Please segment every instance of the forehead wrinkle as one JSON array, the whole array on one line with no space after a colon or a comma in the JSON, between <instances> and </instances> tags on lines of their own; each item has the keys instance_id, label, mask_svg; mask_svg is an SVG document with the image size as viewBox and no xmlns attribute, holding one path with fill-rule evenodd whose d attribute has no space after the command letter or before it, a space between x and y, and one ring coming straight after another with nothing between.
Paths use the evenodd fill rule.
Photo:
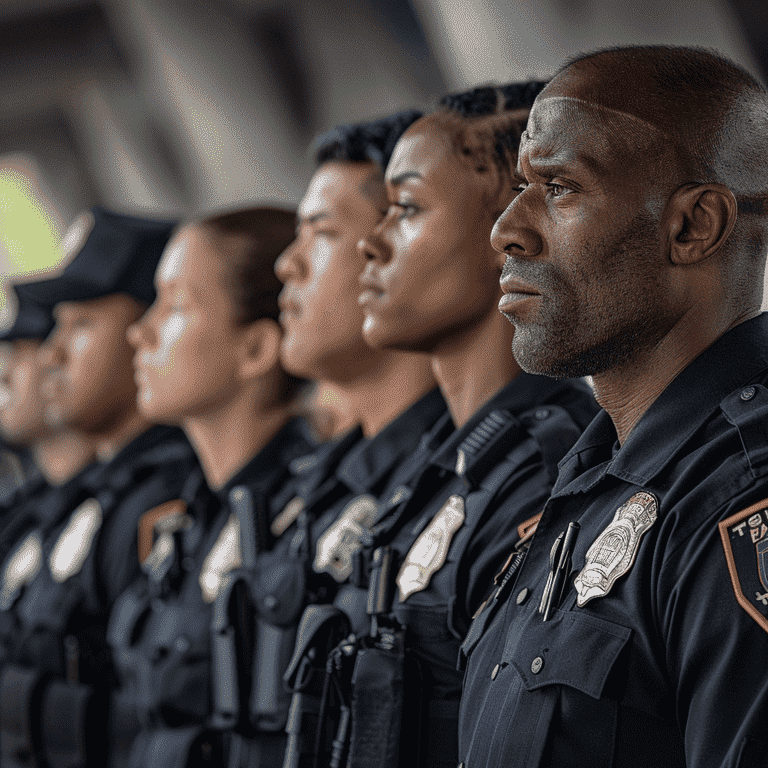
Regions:
<instances>
[{"instance_id":1,"label":"forehead wrinkle","mask_svg":"<svg viewBox=\"0 0 768 768\"><path fill-rule=\"evenodd\" d=\"M544 94L536 99L537 103L541 103L545 101L559 101L564 102L568 105L574 104L585 108L609 115L619 119L629 120L637 126L655 133L659 138L663 137L667 138L667 133L652 123L632 113L605 106L598 103L573 96L548 96ZM528 134L532 136L529 122Z\"/></svg>"}]
</instances>

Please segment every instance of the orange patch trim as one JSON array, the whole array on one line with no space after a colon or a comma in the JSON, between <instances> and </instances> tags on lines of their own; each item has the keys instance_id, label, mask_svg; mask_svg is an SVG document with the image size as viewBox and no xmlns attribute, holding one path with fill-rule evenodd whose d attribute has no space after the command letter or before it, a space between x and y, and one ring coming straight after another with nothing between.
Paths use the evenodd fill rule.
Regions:
<instances>
[{"instance_id":1,"label":"orange patch trim","mask_svg":"<svg viewBox=\"0 0 768 768\"><path fill-rule=\"evenodd\" d=\"M143 514L139 520L137 539L139 562L143 563L149 555L154 544L154 538L155 526L159 521L171 516L182 515L186 512L187 506L182 499L174 499L156 507Z\"/></svg>"},{"instance_id":2,"label":"orange patch trim","mask_svg":"<svg viewBox=\"0 0 768 768\"><path fill-rule=\"evenodd\" d=\"M743 527L748 519L768 509L768 499L765 499L722 521L718 525L731 581L737 602L768 634L768 619L744 593L731 541L730 528Z\"/></svg>"}]
</instances>

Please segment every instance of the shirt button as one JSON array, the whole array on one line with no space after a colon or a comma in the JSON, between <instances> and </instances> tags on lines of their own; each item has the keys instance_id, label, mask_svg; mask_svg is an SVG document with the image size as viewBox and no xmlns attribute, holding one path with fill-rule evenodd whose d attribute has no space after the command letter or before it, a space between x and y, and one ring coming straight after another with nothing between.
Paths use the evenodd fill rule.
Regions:
<instances>
[{"instance_id":1,"label":"shirt button","mask_svg":"<svg viewBox=\"0 0 768 768\"><path fill-rule=\"evenodd\" d=\"M531 670L533 674L537 674L543 669L544 661L542 657L538 656L532 662L531 666Z\"/></svg>"},{"instance_id":2,"label":"shirt button","mask_svg":"<svg viewBox=\"0 0 768 768\"><path fill-rule=\"evenodd\" d=\"M747 401L753 398L756 393L756 388L751 386L746 388L742 391L740 396L743 401Z\"/></svg>"},{"instance_id":3,"label":"shirt button","mask_svg":"<svg viewBox=\"0 0 768 768\"><path fill-rule=\"evenodd\" d=\"M529 591L527 588L523 588L517 595L516 600L517 605L522 605L527 599L529 595Z\"/></svg>"},{"instance_id":4,"label":"shirt button","mask_svg":"<svg viewBox=\"0 0 768 768\"><path fill-rule=\"evenodd\" d=\"M495 680L499 673L501 668L501 664L497 664L493 669L491 675L491 681Z\"/></svg>"}]
</instances>

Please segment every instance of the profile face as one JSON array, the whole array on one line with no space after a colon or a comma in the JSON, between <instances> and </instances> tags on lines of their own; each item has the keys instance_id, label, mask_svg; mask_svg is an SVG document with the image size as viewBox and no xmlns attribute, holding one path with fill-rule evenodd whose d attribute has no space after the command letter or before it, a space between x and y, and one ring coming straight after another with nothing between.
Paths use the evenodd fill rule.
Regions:
<instances>
[{"instance_id":1,"label":"profile face","mask_svg":"<svg viewBox=\"0 0 768 768\"><path fill-rule=\"evenodd\" d=\"M440 122L428 117L417 121L399 140L387 169L386 178L389 206L385 218L361 246L369 258L361 279L360 301L365 313L363 331L366 341L374 347L433 353L443 343L455 343L457 334L471 333L477 322L495 311L501 294L498 284L500 261L488 241L496 213L504 208L512 193L507 183L498 191L499 177L495 174L481 174L457 154L448 131Z\"/></svg>"},{"instance_id":2,"label":"profile face","mask_svg":"<svg viewBox=\"0 0 768 768\"><path fill-rule=\"evenodd\" d=\"M40 388L42 383L43 369L39 352L42 341L31 339L19 339L3 345L1 354L2 368L0 375L0 431L8 441L21 445L27 445L49 432L45 420L45 405Z\"/></svg>"},{"instance_id":3,"label":"profile face","mask_svg":"<svg viewBox=\"0 0 768 768\"><path fill-rule=\"evenodd\" d=\"M662 338L672 325L674 309L667 305L659 222L665 201L650 174L643 173L643 158L617 130L606 131L607 119L597 108L571 98L546 98L547 90L535 103L520 148L518 171L521 190L498 220L491 236L494 247L507 256L500 283L505 294L498 307L515 326L513 353L524 370L559 377L574 377L599 373L621 364Z\"/></svg>"},{"instance_id":4,"label":"profile face","mask_svg":"<svg viewBox=\"0 0 768 768\"><path fill-rule=\"evenodd\" d=\"M46 417L51 424L78 429L87 433L97 433L109 428L110 424L123 418L134 406L136 392L131 361L133 352L126 338L127 327L140 315L143 307L131 297L124 294L115 294L87 301L61 302L52 310L57 324L42 349L44 361L48 367L43 385L43 392L47 400Z\"/></svg>"},{"instance_id":5,"label":"profile face","mask_svg":"<svg viewBox=\"0 0 768 768\"><path fill-rule=\"evenodd\" d=\"M284 331L280 354L283 365L291 373L311 378L337 381L353 376L355 371L372 354L362 338L363 312L357 300L359 292L358 278L365 264L365 258L357 249L358 240L371 232L382 216L386 203L381 171L372 163L332 162L324 163L315 173L299 206L297 238L276 261L275 272L284 285L280 295L280 323Z\"/></svg>"},{"instance_id":6,"label":"profile face","mask_svg":"<svg viewBox=\"0 0 768 768\"><path fill-rule=\"evenodd\" d=\"M238 383L238 345L244 329L237 324L234 302L225 288L227 263L217 255L205 230L189 225L181 230L167 245L157 269L155 279L157 298L142 318L129 329L128 338L135 351L134 362L140 412L150 420L178 424L224 407L236 395Z\"/></svg>"}]
</instances>

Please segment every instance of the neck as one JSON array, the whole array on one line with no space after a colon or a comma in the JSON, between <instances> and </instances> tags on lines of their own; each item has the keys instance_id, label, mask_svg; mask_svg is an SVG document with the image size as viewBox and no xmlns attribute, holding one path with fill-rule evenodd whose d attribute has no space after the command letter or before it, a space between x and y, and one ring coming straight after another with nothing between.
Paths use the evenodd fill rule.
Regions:
<instances>
[{"instance_id":1,"label":"neck","mask_svg":"<svg viewBox=\"0 0 768 768\"><path fill-rule=\"evenodd\" d=\"M95 452L93 442L75 432L66 431L46 438L36 443L33 447L34 460L46 480L53 485L60 485L68 481L95 459Z\"/></svg>"},{"instance_id":2,"label":"neck","mask_svg":"<svg viewBox=\"0 0 768 768\"><path fill-rule=\"evenodd\" d=\"M489 400L501 389L512 381L521 371L512 354L511 349L514 327L497 311L493 311L482 322L472 326L460 334L441 342L431 355L433 371L448 405L455 427L460 428Z\"/></svg>"},{"instance_id":3,"label":"neck","mask_svg":"<svg viewBox=\"0 0 768 768\"><path fill-rule=\"evenodd\" d=\"M120 418L111 423L110 427L102 432L90 436L93 440L97 457L104 462L111 461L120 451L137 437L148 429L150 425L140 414L136 407L132 407Z\"/></svg>"},{"instance_id":4,"label":"neck","mask_svg":"<svg viewBox=\"0 0 768 768\"><path fill-rule=\"evenodd\" d=\"M383 352L375 357L376 362L353 380L342 384L337 382L332 385L339 393L355 423L360 424L366 437L373 437L395 418L434 388L435 384L429 360L425 355L399 352Z\"/></svg>"},{"instance_id":5,"label":"neck","mask_svg":"<svg viewBox=\"0 0 768 768\"><path fill-rule=\"evenodd\" d=\"M266 446L290 418L290 410L288 405L270 406L255 404L251 392L248 397L242 396L234 403L230 402L218 410L185 420L182 426L195 450L209 485L214 491L220 489L244 466Z\"/></svg>"},{"instance_id":6,"label":"neck","mask_svg":"<svg viewBox=\"0 0 768 768\"><path fill-rule=\"evenodd\" d=\"M658 344L641 352L628 362L593 376L596 399L610 416L615 426L620 444L624 443L633 429L647 410L680 373L694 360L730 329L741 323L758 315L760 310L754 307L743 311L735 317L717 308L696 306L684 315ZM702 318L709 318L707 325L702 325Z\"/></svg>"}]
</instances>

